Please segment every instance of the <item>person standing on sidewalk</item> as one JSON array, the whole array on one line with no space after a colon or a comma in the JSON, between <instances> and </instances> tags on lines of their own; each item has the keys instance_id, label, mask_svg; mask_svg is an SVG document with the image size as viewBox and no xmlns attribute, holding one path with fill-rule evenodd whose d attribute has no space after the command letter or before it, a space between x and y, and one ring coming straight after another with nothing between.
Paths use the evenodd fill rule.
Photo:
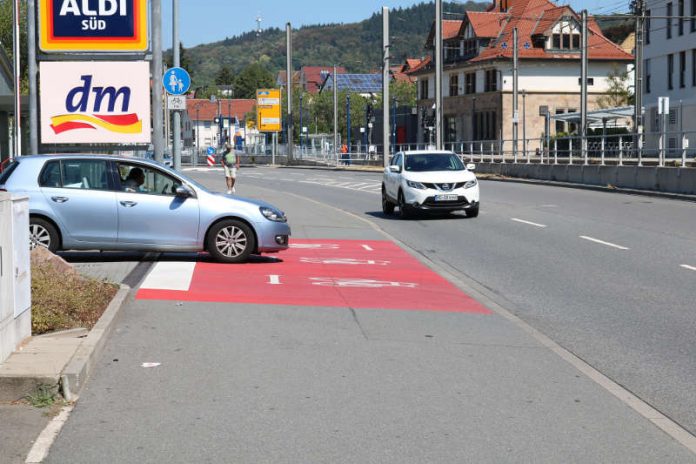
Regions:
<instances>
[{"instance_id":1,"label":"person standing on sidewalk","mask_svg":"<svg viewBox=\"0 0 696 464\"><path fill-rule=\"evenodd\" d=\"M223 155L222 163L224 168L227 187L227 194L235 193L235 186L237 171L240 165L240 160L233 148L228 142L225 146L225 151Z\"/></svg>"}]
</instances>

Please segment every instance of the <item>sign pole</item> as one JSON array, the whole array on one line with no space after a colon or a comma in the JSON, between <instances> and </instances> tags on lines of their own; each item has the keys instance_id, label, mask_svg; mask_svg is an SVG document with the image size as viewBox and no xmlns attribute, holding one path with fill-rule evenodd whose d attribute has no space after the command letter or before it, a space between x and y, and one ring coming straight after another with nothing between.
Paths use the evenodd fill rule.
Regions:
<instances>
[{"instance_id":1,"label":"sign pole","mask_svg":"<svg viewBox=\"0 0 696 464\"><path fill-rule=\"evenodd\" d=\"M38 154L39 149L38 144L38 132L37 85L36 43L36 0L27 0L27 15L28 67L29 93L29 134L30 154Z\"/></svg>"},{"instance_id":2,"label":"sign pole","mask_svg":"<svg viewBox=\"0 0 696 464\"><path fill-rule=\"evenodd\" d=\"M174 169L178 171L181 170L181 115L179 111L175 109L173 116L173 157ZM179 67L180 63L179 26L179 0L173 0L173 22L172 26L173 36L173 67Z\"/></svg>"},{"instance_id":3,"label":"sign pole","mask_svg":"<svg viewBox=\"0 0 696 464\"><path fill-rule=\"evenodd\" d=\"M22 145L21 138L21 92L20 83L21 79L20 56L20 4L19 0L13 0L13 42L14 100L13 142L13 152L12 157L16 157L21 156Z\"/></svg>"},{"instance_id":4,"label":"sign pole","mask_svg":"<svg viewBox=\"0 0 696 464\"><path fill-rule=\"evenodd\" d=\"M163 160L164 143L163 136L163 113L162 111L163 101L162 85L153 85L152 96L152 115L153 129L152 138L155 160L162 162ZM163 75L162 62L162 45L161 22L161 0L152 0L151 4L152 12L152 53L151 72L153 79L158 79Z\"/></svg>"}]
</instances>

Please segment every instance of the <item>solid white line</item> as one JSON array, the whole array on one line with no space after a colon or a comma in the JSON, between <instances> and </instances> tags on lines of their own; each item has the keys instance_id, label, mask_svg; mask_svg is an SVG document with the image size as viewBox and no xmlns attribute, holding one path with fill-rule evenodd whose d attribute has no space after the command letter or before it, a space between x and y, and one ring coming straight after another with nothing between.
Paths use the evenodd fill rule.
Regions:
<instances>
[{"instance_id":1,"label":"solid white line","mask_svg":"<svg viewBox=\"0 0 696 464\"><path fill-rule=\"evenodd\" d=\"M696 267L684 264L680 266L688 270L696 271Z\"/></svg>"},{"instance_id":2,"label":"solid white line","mask_svg":"<svg viewBox=\"0 0 696 464\"><path fill-rule=\"evenodd\" d=\"M26 464L32 464L41 463L47 456L50 448L69 416L74 406L72 405L68 405L62 409L60 413L49 422L36 440L29 453L25 461Z\"/></svg>"},{"instance_id":3,"label":"solid white line","mask_svg":"<svg viewBox=\"0 0 696 464\"><path fill-rule=\"evenodd\" d=\"M621 250L629 250L629 248L608 242L603 241L598 239L586 236L578 236L581 238L589 241L608 246Z\"/></svg>"},{"instance_id":4,"label":"solid white line","mask_svg":"<svg viewBox=\"0 0 696 464\"><path fill-rule=\"evenodd\" d=\"M189 290L196 262L158 262L153 268L141 286L140 289L187 291Z\"/></svg>"},{"instance_id":5,"label":"solid white line","mask_svg":"<svg viewBox=\"0 0 696 464\"><path fill-rule=\"evenodd\" d=\"M541 228L546 228L547 226L545 225L532 222L516 218L511 218L511 220L517 222L530 225Z\"/></svg>"}]
</instances>

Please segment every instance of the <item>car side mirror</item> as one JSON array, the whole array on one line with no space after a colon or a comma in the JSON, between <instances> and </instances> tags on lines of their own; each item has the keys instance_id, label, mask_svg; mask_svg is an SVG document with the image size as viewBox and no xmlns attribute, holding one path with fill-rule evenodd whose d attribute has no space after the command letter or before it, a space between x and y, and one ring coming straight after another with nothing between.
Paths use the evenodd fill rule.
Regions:
<instances>
[{"instance_id":1,"label":"car side mirror","mask_svg":"<svg viewBox=\"0 0 696 464\"><path fill-rule=\"evenodd\" d=\"M470 171L474 171L476 169L476 165L472 163L466 165L466 169Z\"/></svg>"},{"instance_id":2,"label":"car side mirror","mask_svg":"<svg viewBox=\"0 0 696 464\"><path fill-rule=\"evenodd\" d=\"M193 192L188 188L182 185L183 186L178 186L175 191L176 197L181 198L188 198L193 196Z\"/></svg>"},{"instance_id":3,"label":"car side mirror","mask_svg":"<svg viewBox=\"0 0 696 464\"><path fill-rule=\"evenodd\" d=\"M401 166L397 165L390 165L389 168L390 172L395 173L400 173L401 171Z\"/></svg>"}]
</instances>

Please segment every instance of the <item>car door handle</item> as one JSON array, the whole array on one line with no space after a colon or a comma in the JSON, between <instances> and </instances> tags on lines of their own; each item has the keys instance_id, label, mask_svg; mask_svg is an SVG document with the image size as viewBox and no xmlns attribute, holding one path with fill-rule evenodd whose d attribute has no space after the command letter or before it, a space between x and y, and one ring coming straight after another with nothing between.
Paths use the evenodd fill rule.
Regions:
<instances>
[{"instance_id":1,"label":"car door handle","mask_svg":"<svg viewBox=\"0 0 696 464\"><path fill-rule=\"evenodd\" d=\"M70 199L67 197L57 196L53 196L51 197L52 201L53 201L57 203L64 203L68 201Z\"/></svg>"},{"instance_id":2,"label":"car door handle","mask_svg":"<svg viewBox=\"0 0 696 464\"><path fill-rule=\"evenodd\" d=\"M120 204L125 207L129 208L133 207L137 205L137 202L131 201L120 201Z\"/></svg>"}]
</instances>

